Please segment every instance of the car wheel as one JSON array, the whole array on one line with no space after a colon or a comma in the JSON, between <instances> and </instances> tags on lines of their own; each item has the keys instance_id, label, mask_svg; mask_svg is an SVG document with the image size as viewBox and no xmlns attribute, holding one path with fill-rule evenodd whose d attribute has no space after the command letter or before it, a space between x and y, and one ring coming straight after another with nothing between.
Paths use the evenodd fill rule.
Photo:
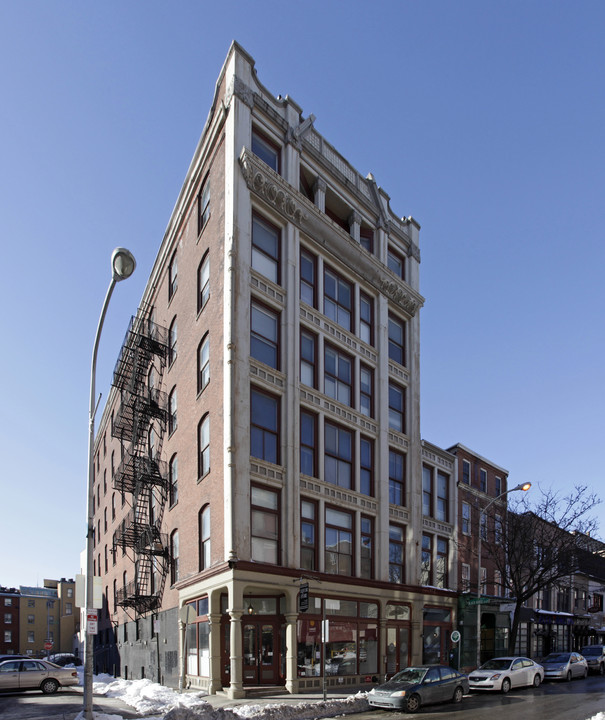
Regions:
<instances>
[{"instance_id":1,"label":"car wheel","mask_svg":"<svg viewBox=\"0 0 605 720\"><path fill-rule=\"evenodd\" d=\"M453 697L453 701L454 703L458 703L462 702L463 696L464 695L463 688L459 686L455 690Z\"/></svg>"},{"instance_id":2,"label":"car wheel","mask_svg":"<svg viewBox=\"0 0 605 720\"><path fill-rule=\"evenodd\" d=\"M584 671L582 678L583 676L583 679L586 679L588 675L588 670L586 667Z\"/></svg>"},{"instance_id":3,"label":"car wheel","mask_svg":"<svg viewBox=\"0 0 605 720\"><path fill-rule=\"evenodd\" d=\"M420 698L417 694L412 694L407 700L407 713L413 713L418 711L421 705Z\"/></svg>"},{"instance_id":4,"label":"car wheel","mask_svg":"<svg viewBox=\"0 0 605 720\"><path fill-rule=\"evenodd\" d=\"M602 664L599 665L599 671L598 669L599 675L603 676L605 672L605 666Z\"/></svg>"},{"instance_id":5,"label":"car wheel","mask_svg":"<svg viewBox=\"0 0 605 720\"><path fill-rule=\"evenodd\" d=\"M501 693L505 694L509 692L511 688L511 683L509 679L505 678L502 682L501 689Z\"/></svg>"},{"instance_id":6,"label":"car wheel","mask_svg":"<svg viewBox=\"0 0 605 720\"><path fill-rule=\"evenodd\" d=\"M56 692L59 686L59 684L56 680L52 679L45 679L41 685L41 689L44 694L52 694Z\"/></svg>"},{"instance_id":7,"label":"car wheel","mask_svg":"<svg viewBox=\"0 0 605 720\"><path fill-rule=\"evenodd\" d=\"M572 671L570 670L568 670L566 678L566 679L569 683L572 679Z\"/></svg>"},{"instance_id":8,"label":"car wheel","mask_svg":"<svg viewBox=\"0 0 605 720\"><path fill-rule=\"evenodd\" d=\"M534 688L538 688L540 686L541 682L541 676L538 674L536 674L533 680L533 686Z\"/></svg>"}]
</instances>

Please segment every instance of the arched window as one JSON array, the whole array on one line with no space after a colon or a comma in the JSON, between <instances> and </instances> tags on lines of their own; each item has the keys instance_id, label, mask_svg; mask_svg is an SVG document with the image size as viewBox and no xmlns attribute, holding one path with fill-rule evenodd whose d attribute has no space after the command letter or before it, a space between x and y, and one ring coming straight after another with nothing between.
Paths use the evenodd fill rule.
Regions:
<instances>
[{"instance_id":1,"label":"arched window","mask_svg":"<svg viewBox=\"0 0 605 720\"><path fill-rule=\"evenodd\" d=\"M169 336L168 359L168 365L171 366L176 359L177 355L177 317L175 316L172 321L169 328Z\"/></svg>"},{"instance_id":2,"label":"arched window","mask_svg":"<svg viewBox=\"0 0 605 720\"><path fill-rule=\"evenodd\" d=\"M198 425L198 478L202 478L209 472L210 466L209 444L210 440L209 434L210 430L209 423L209 416L207 413L202 419Z\"/></svg>"},{"instance_id":3,"label":"arched window","mask_svg":"<svg viewBox=\"0 0 605 720\"><path fill-rule=\"evenodd\" d=\"M197 311L200 312L204 307L209 298L209 254L207 251L198 267L197 276Z\"/></svg>"},{"instance_id":4,"label":"arched window","mask_svg":"<svg viewBox=\"0 0 605 720\"><path fill-rule=\"evenodd\" d=\"M169 503L171 507L176 504L178 497L178 463L177 456L175 453L171 459L169 465Z\"/></svg>"},{"instance_id":5,"label":"arched window","mask_svg":"<svg viewBox=\"0 0 605 720\"><path fill-rule=\"evenodd\" d=\"M178 530L174 530L170 537L171 570L171 585L178 581L179 575L179 537Z\"/></svg>"},{"instance_id":6,"label":"arched window","mask_svg":"<svg viewBox=\"0 0 605 720\"><path fill-rule=\"evenodd\" d=\"M209 337L207 333L202 339L198 347L197 358L197 391L200 392L205 388L209 381L209 374L210 370L209 363Z\"/></svg>"},{"instance_id":7,"label":"arched window","mask_svg":"<svg viewBox=\"0 0 605 720\"><path fill-rule=\"evenodd\" d=\"M168 431L169 435L175 431L177 427L177 390L175 386L170 393L169 397L168 408Z\"/></svg>"},{"instance_id":8,"label":"arched window","mask_svg":"<svg viewBox=\"0 0 605 720\"><path fill-rule=\"evenodd\" d=\"M202 188L198 197L198 234L203 230L210 216L210 183L207 175L203 183Z\"/></svg>"},{"instance_id":9,"label":"arched window","mask_svg":"<svg viewBox=\"0 0 605 720\"><path fill-rule=\"evenodd\" d=\"M170 300L177 290L178 284L177 276L178 276L177 256L176 251L171 260L168 270L168 299Z\"/></svg>"},{"instance_id":10,"label":"arched window","mask_svg":"<svg viewBox=\"0 0 605 720\"><path fill-rule=\"evenodd\" d=\"M210 512L210 506L206 504L200 511L198 515L199 554L199 570L207 569L211 565Z\"/></svg>"}]
</instances>

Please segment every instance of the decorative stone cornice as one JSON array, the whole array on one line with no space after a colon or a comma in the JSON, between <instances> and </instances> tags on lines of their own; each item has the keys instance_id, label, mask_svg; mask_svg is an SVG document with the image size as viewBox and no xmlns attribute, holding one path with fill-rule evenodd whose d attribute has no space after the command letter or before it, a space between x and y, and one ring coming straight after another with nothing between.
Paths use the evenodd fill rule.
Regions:
<instances>
[{"instance_id":1,"label":"decorative stone cornice","mask_svg":"<svg viewBox=\"0 0 605 720\"><path fill-rule=\"evenodd\" d=\"M226 93L225 100L225 105L229 106L233 95L235 95L247 106L252 109L254 105L254 93L251 88L247 85L238 77L234 76L231 84Z\"/></svg>"},{"instance_id":2,"label":"decorative stone cornice","mask_svg":"<svg viewBox=\"0 0 605 720\"><path fill-rule=\"evenodd\" d=\"M421 306L421 302L409 293L401 286L394 282L385 279L381 282L380 287L381 292L403 308L407 312L413 317Z\"/></svg>"},{"instance_id":3,"label":"decorative stone cornice","mask_svg":"<svg viewBox=\"0 0 605 720\"><path fill-rule=\"evenodd\" d=\"M301 227L307 218L304 208L283 180L262 163L244 148L240 156L239 161L243 176L249 189L261 197L288 219Z\"/></svg>"}]
</instances>

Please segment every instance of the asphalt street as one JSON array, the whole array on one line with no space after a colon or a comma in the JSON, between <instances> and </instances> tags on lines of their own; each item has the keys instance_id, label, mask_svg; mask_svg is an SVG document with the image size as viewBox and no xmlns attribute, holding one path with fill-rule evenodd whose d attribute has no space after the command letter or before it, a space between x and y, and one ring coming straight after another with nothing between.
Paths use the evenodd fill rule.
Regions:
<instances>
[{"instance_id":1,"label":"asphalt street","mask_svg":"<svg viewBox=\"0 0 605 720\"><path fill-rule=\"evenodd\" d=\"M557 683L549 682L536 689L530 688L513 690L506 695L495 693L474 693L465 697L460 705L445 704L423 708L415 715L397 711L376 710L345 716L353 720L399 720L417 717L429 720L586 720L601 712L605 713L605 677L590 676L585 680ZM82 688L70 688L61 690L55 695L45 696L38 692L0 694L0 720L73 720L82 709ZM320 695L299 695L295 696L281 695L277 697L251 698L246 700L232 701L220 696L211 696L204 698L215 707L227 707L244 704L263 704L285 703L292 704L320 699ZM96 712L119 715L126 719L143 717L119 699L94 696L94 708Z\"/></svg>"}]
</instances>

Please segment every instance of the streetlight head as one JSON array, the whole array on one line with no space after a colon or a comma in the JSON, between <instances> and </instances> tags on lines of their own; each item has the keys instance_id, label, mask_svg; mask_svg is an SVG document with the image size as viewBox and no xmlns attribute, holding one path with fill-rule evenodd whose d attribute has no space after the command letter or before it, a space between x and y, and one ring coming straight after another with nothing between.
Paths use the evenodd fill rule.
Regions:
<instances>
[{"instance_id":1,"label":"streetlight head","mask_svg":"<svg viewBox=\"0 0 605 720\"><path fill-rule=\"evenodd\" d=\"M507 492L519 491L523 491L525 492L527 491L531 488L531 484L530 482L526 482L518 485Z\"/></svg>"},{"instance_id":2,"label":"streetlight head","mask_svg":"<svg viewBox=\"0 0 605 720\"><path fill-rule=\"evenodd\" d=\"M111 259L112 273L113 280L117 282L129 278L134 272L136 265L135 259L132 253L128 250L124 248L118 247L113 251Z\"/></svg>"}]
</instances>

